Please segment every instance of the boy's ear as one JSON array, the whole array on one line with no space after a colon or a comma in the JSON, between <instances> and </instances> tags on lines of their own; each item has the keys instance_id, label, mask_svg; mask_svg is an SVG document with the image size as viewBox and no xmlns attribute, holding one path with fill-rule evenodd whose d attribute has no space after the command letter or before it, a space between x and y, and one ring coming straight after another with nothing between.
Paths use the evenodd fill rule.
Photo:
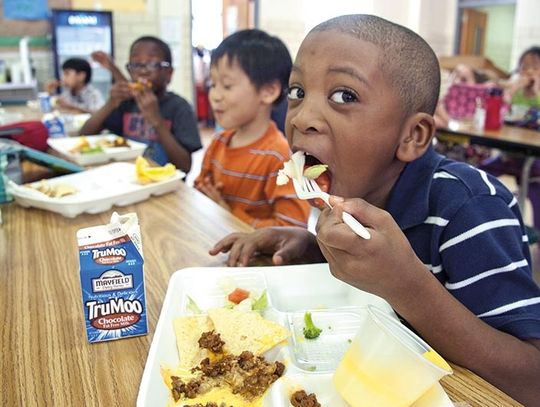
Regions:
<instances>
[{"instance_id":1,"label":"boy's ear","mask_svg":"<svg viewBox=\"0 0 540 407\"><path fill-rule=\"evenodd\" d=\"M435 124L433 116L422 112L417 112L407 118L402 128L402 132L399 146L396 153L396 157L403 162L409 162L413 161L424 154L427 149L431 145L435 130Z\"/></svg>"},{"instance_id":2,"label":"boy's ear","mask_svg":"<svg viewBox=\"0 0 540 407\"><path fill-rule=\"evenodd\" d=\"M282 88L280 82L276 80L270 83L264 85L260 87L259 92L262 101L266 104L272 105L276 101L281 94Z\"/></svg>"}]
</instances>

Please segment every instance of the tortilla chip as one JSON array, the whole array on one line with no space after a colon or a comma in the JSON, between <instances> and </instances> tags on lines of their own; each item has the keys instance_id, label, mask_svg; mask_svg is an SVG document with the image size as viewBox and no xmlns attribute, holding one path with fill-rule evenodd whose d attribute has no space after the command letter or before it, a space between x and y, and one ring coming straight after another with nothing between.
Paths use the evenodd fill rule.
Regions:
<instances>
[{"instance_id":1,"label":"tortilla chip","mask_svg":"<svg viewBox=\"0 0 540 407\"><path fill-rule=\"evenodd\" d=\"M209 310L208 314L215 328L215 331L221 334L221 338L225 342L224 349L225 351L234 355L238 355L245 351L250 351L256 355L261 355L283 341L288 337L289 333L284 327L272 321L266 320L257 312L244 312L233 309L218 308Z\"/></svg>"},{"instance_id":2,"label":"tortilla chip","mask_svg":"<svg viewBox=\"0 0 540 407\"><path fill-rule=\"evenodd\" d=\"M199 339L203 333L215 329L207 315L198 315L196 316L188 316L176 318L173 322L180 362L179 367L189 369L199 364L204 358L209 357L209 351L206 349L201 349L198 344Z\"/></svg>"}]
</instances>

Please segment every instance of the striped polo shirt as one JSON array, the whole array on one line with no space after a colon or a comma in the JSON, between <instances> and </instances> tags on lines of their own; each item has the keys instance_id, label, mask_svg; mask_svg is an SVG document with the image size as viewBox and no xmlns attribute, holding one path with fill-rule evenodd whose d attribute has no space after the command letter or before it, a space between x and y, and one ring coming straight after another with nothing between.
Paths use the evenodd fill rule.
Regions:
<instances>
[{"instance_id":1,"label":"striped polo shirt","mask_svg":"<svg viewBox=\"0 0 540 407\"><path fill-rule=\"evenodd\" d=\"M517 201L511 192L494 177L465 163L450 160L438 154L431 147L424 156L407 165L393 189L386 208L394 218L407 237L417 255L431 273L448 289L451 294L477 316L493 327L522 339L540 338L540 289L532 279L530 254L527 237Z\"/></svg>"},{"instance_id":2,"label":"striped polo shirt","mask_svg":"<svg viewBox=\"0 0 540 407\"><path fill-rule=\"evenodd\" d=\"M281 186L276 185L277 172L290 157L290 149L286 140L272 121L265 134L251 144L240 147L231 147L230 142L234 134L234 130L228 130L216 135L206 151L203 160L200 175L196 178L196 183L209 176L215 185L222 184L221 195L229 206L233 214L245 222L256 228L271 226L298 226L306 228L310 211L310 207L308 203L297 198L292 182Z\"/></svg>"}]
</instances>

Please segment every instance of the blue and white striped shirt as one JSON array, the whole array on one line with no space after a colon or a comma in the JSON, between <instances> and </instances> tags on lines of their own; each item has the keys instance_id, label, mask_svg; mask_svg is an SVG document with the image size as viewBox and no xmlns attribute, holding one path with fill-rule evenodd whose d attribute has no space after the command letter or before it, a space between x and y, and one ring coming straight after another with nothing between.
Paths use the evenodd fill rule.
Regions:
<instances>
[{"instance_id":1,"label":"blue and white striped shirt","mask_svg":"<svg viewBox=\"0 0 540 407\"><path fill-rule=\"evenodd\" d=\"M527 237L517 202L512 193L494 177L467 164L450 160L438 154L431 147L423 157L407 165L393 189L386 208L394 218L407 237L418 257L455 298L489 325L522 339L540 338L540 289L532 279L530 254Z\"/></svg>"}]
</instances>

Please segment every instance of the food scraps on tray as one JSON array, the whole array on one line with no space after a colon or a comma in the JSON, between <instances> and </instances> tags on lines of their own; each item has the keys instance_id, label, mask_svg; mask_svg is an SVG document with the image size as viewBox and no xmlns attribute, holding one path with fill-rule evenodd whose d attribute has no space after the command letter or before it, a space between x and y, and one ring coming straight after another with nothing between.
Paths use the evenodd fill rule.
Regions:
<instances>
[{"instance_id":1,"label":"food scraps on tray","mask_svg":"<svg viewBox=\"0 0 540 407\"><path fill-rule=\"evenodd\" d=\"M37 183L31 184L27 184L24 186L37 191L49 197L54 198L60 198L66 196L72 195L78 192L77 188L69 184L65 183L51 183L46 180L42 180Z\"/></svg>"},{"instance_id":2,"label":"food scraps on tray","mask_svg":"<svg viewBox=\"0 0 540 407\"><path fill-rule=\"evenodd\" d=\"M311 313L307 311L304 315L304 323L303 334L306 339L314 339L318 337L322 331L322 329L318 328L313 322Z\"/></svg>"},{"instance_id":3,"label":"food scraps on tray","mask_svg":"<svg viewBox=\"0 0 540 407\"><path fill-rule=\"evenodd\" d=\"M286 367L281 361L267 361L263 355L267 351L286 340L290 333L278 323L264 319L259 313L251 311L240 311L236 309L217 308L208 310L208 315L198 315L177 317L173 322L180 362L178 368L162 367L161 370L164 381L171 392L171 397L177 405L206 406L232 406L239 407L257 406L272 383L282 376Z\"/></svg>"},{"instance_id":4,"label":"food scraps on tray","mask_svg":"<svg viewBox=\"0 0 540 407\"><path fill-rule=\"evenodd\" d=\"M130 144L128 142L124 137L116 136L99 138L94 141L90 141L86 136L81 136L77 144L68 151L72 154L86 154L103 153L105 148L114 148L123 147L130 148Z\"/></svg>"},{"instance_id":5,"label":"food scraps on tray","mask_svg":"<svg viewBox=\"0 0 540 407\"><path fill-rule=\"evenodd\" d=\"M298 390L291 395L290 401L293 407L321 407L321 406L317 399L315 394L311 393L309 395L303 390Z\"/></svg>"}]
</instances>

